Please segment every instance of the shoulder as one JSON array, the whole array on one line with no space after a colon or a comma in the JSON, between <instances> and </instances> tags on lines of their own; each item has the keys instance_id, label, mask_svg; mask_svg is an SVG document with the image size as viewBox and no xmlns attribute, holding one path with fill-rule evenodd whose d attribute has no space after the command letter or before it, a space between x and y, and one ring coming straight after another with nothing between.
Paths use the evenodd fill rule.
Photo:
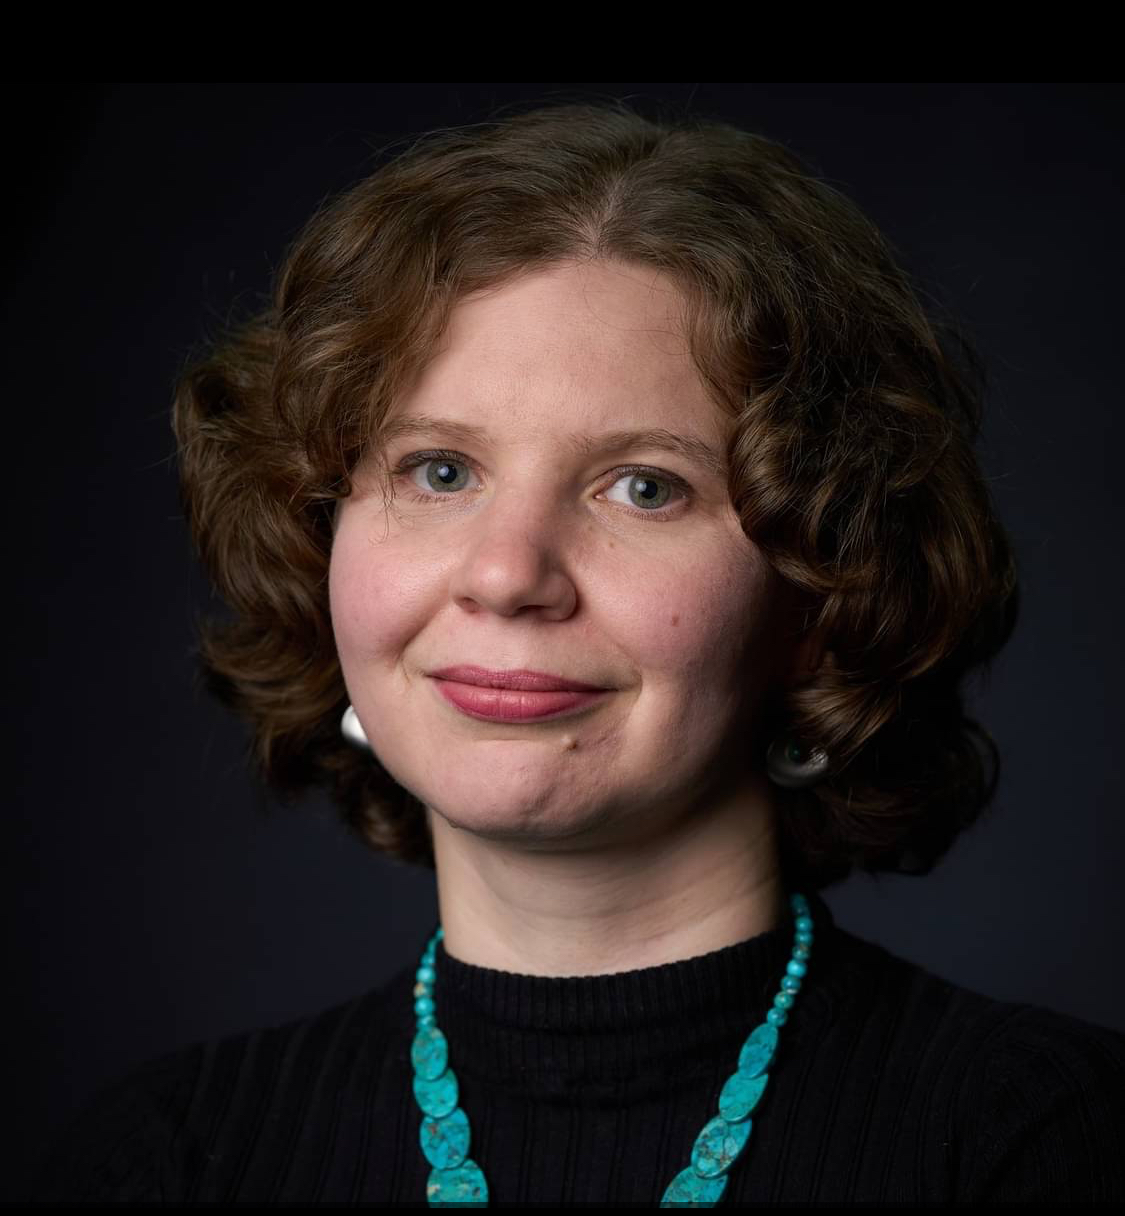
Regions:
<instances>
[{"instance_id":1,"label":"shoulder","mask_svg":"<svg viewBox=\"0 0 1125 1216\"><path fill-rule=\"evenodd\" d=\"M1125 1033L1036 1004L999 999L940 974L877 943L838 929L828 986L836 1014L850 1018L892 1018L899 1036L937 1035L958 1055L986 1062L993 1071L1008 1072L1024 1068L1042 1052L1053 1047L1059 1053L1084 1056L1106 1053L1119 1061Z\"/></svg>"},{"instance_id":2,"label":"shoulder","mask_svg":"<svg viewBox=\"0 0 1125 1216\"><path fill-rule=\"evenodd\" d=\"M1125 1033L1041 1006L1010 1006L999 1033L994 1035L980 1054L978 1076L967 1091L975 1133L963 1174L968 1199L1003 1201L1125 1201L1125 1158L1120 1149L1125 1140Z\"/></svg>"},{"instance_id":3,"label":"shoulder","mask_svg":"<svg viewBox=\"0 0 1125 1216\"><path fill-rule=\"evenodd\" d=\"M888 1047L887 1068L921 1077L941 1113L956 1198L965 1200L1032 1201L1125 1200L1125 1033L1039 1005L1001 1000L959 984L869 942L856 946L856 957L863 959L868 1015L895 1027Z\"/></svg>"},{"instance_id":4,"label":"shoulder","mask_svg":"<svg viewBox=\"0 0 1125 1216\"><path fill-rule=\"evenodd\" d=\"M970 1071L963 1089L973 1093L986 1083L995 1090L1011 1083L1033 1086L1045 1094L1078 1093L1086 1084L1112 1097L1118 1095L1125 1073L1125 1032L1033 1003L999 999L955 981L871 943L865 943L883 1003L892 1002L902 1033L931 1033Z\"/></svg>"},{"instance_id":5,"label":"shoulder","mask_svg":"<svg viewBox=\"0 0 1125 1216\"><path fill-rule=\"evenodd\" d=\"M165 1202L167 1158L172 1138L169 1108L190 1085L203 1045L199 1045L148 1060L98 1087L56 1131L38 1168L31 1197L33 1202Z\"/></svg>"},{"instance_id":6,"label":"shoulder","mask_svg":"<svg viewBox=\"0 0 1125 1216\"><path fill-rule=\"evenodd\" d=\"M1123 1032L1035 1004L1001 1000L951 980L880 945L844 932L833 957L822 1023L814 1019L810 1031L822 1035L824 1047L847 1061L849 1092L867 1091L876 1107L895 1113L884 1139L892 1155L906 1153L913 1162L909 1187L961 1201L1125 1200L1125 1036ZM924 1164L924 1187L915 1176Z\"/></svg>"},{"instance_id":7,"label":"shoulder","mask_svg":"<svg viewBox=\"0 0 1125 1216\"><path fill-rule=\"evenodd\" d=\"M196 1181L207 1172L209 1161L224 1155L233 1125L243 1119L254 1121L268 1103L291 1104L333 1072L343 1074L358 1066L365 1054L374 1061L387 1038L382 1032L387 1003L384 989L378 989L306 1016L190 1044L147 1060L97 1089L54 1136L37 1170L32 1199L37 1202L191 1202Z\"/></svg>"}]
</instances>

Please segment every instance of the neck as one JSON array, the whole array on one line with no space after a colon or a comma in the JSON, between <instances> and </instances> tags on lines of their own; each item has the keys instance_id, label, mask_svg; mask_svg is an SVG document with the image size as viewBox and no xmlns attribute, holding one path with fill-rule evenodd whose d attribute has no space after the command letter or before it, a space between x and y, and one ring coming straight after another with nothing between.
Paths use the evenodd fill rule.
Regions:
<instances>
[{"instance_id":1,"label":"neck","mask_svg":"<svg viewBox=\"0 0 1125 1216\"><path fill-rule=\"evenodd\" d=\"M532 976L587 976L634 970L693 958L770 931L784 918L786 896L778 865L772 802L763 781L701 812L675 817L659 827L646 815L644 836L623 832L615 842L581 846L572 838L527 846L526 842L489 839L456 827L436 811L430 813L444 949L455 960L497 970Z\"/></svg>"}]
</instances>

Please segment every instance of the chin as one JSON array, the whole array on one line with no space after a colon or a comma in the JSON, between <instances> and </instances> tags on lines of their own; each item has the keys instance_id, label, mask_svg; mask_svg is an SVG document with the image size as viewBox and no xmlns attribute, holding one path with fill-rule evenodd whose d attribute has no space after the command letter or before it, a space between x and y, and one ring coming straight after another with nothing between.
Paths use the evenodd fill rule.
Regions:
<instances>
[{"instance_id":1,"label":"chin","mask_svg":"<svg viewBox=\"0 0 1125 1216\"><path fill-rule=\"evenodd\" d=\"M451 827L491 842L532 846L537 842L542 844L584 836L605 826L609 818L608 814L575 807L560 807L543 801L535 804L494 802L469 807L435 808L434 816L443 820Z\"/></svg>"}]
</instances>

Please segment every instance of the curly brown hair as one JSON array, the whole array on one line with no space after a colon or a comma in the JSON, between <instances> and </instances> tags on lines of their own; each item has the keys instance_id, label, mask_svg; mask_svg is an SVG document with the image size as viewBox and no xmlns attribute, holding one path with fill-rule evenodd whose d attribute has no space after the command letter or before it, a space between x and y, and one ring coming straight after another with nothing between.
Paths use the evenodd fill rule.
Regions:
<instances>
[{"instance_id":1,"label":"curly brown hair","mask_svg":"<svg viewBox=\"0 0 1125 1216\"><path fill-rule=\"evenodd\" d=\"M724 122L690 115L645 116L624 101L549 105L420 136L350 189L324 203L288 249L268 299L187 358L178 378L172 414L185 514L201 563L232 611L228 619L199 621L199 668L207 690L251 724L250 763L286 805L312 786L326 787L348 826L371 848L399 862L435 866L423 805L375 760L346 744L338 725L348 700L335 645L327 594L334 511L363 455L379 452L380 425L396 396L427 362L458 299L521 273L572 259L615 259L659 268L682 286L691 355L710 394L736 420L729 451L729 493L746 532L803 601L799 630L815 629L826 640L823 661L811 680L775 691L762 720L776 733L825 746L833 763L828 777L812 789L777 789L778 839L784 878L794 889L820 889L854 870L927 873L993 799L1001 761L992 735L964 712L962 682L996 656L1015 628L1019 592L1014 553L974 454L985 388L984 362L955 324L930 317L887 240L852 202L777 143Z\"/></svg>"}]
</instances>

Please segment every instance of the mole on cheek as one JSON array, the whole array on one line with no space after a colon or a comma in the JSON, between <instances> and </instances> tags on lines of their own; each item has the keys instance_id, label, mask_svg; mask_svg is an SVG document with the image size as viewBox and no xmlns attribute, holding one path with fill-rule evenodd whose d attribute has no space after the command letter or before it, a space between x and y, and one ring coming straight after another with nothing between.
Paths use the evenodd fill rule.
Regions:
<instances>
[{"instance_id":1,"label":"mole on cheek","mask_svg":"<svg viewBox=\"0 0 1125 1216\"><path fill-rule=\"evenodd\" d=\"M561 745L561 750L565 751L578 749L578 741L576 737L566 733L562 738Z\"/></svg>"},{"instance_id":2,"label":"mole on cheek","mask_svg":"<svg viewBox=\"0 0 1125 1216\"><path fill-rule=\"evenodd\" d=\"M679 614L673 614L671 621L671 626L674 627L678 625L679 619Z\"/></svg>"}]
</instances>

